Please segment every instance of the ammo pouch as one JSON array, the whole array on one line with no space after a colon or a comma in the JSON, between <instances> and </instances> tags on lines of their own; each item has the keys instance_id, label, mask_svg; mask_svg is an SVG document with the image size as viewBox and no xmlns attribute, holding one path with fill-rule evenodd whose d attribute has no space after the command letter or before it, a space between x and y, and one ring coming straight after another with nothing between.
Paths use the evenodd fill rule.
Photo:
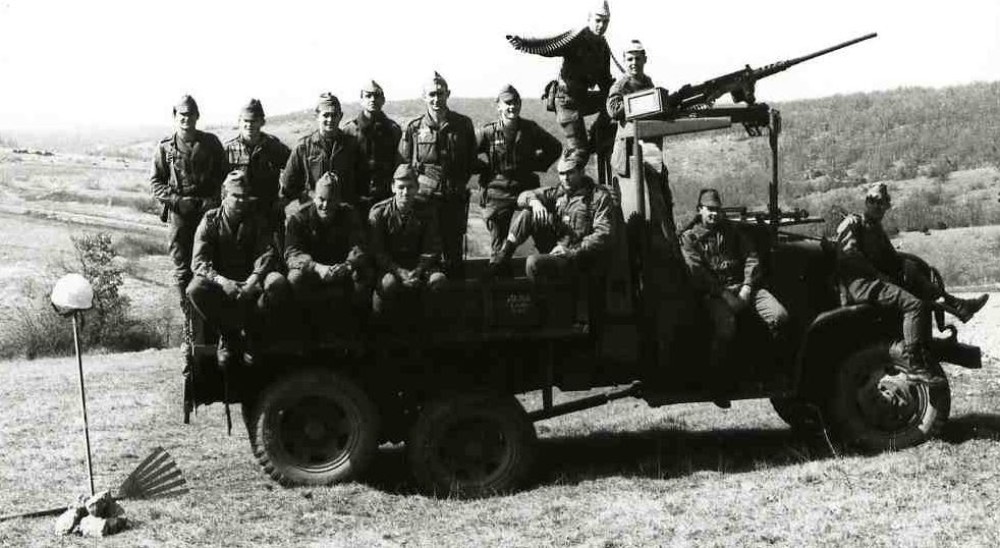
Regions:
<instances>
[{"instance_id":1,"label":"ammo pouch","mask_svg":"<svg viewBox=\"0 0 1000 548\"><path fill-rule=\"evenodd\" d=\"M546 110L550 112L556 112L555 103L559 85L559 80L552 80L546 84L542 97L542 100Z\"/></svg>"}]
</instances>

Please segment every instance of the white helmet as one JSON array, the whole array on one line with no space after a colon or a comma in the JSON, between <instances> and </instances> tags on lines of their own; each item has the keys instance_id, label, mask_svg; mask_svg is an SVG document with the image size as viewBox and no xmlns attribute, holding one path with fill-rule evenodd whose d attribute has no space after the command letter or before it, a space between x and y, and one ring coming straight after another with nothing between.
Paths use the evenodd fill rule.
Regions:
<instances>
[{"instance_id":1,"label":"white helmet","mask_svg":"<svg viewBox=\"0 0 1000 548\"><path fill-rule=\"evenodd\" d=\"M62 314L80 310L86 310L91 308L93 304L93 290L89 281L81 275L73 273L65 275L57 281L51 294L51 302Z\"/></svg>"}]
</instances>

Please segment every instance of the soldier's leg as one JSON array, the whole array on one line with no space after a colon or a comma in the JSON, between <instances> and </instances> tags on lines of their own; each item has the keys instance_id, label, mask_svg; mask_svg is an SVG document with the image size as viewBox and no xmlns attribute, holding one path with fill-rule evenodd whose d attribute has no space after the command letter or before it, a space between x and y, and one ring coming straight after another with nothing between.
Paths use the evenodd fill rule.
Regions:
<instances>
[{"instance_id":1,"label":"soldier's leg","mask_svg":"<svg viewBox=\"0 0 1000 548\"><path fill-rule=\"evenodd\" d=\"M564 149L567 154L574 150L588 150L588 140L587 131L577 99L561 89L557 93L555 103L557 124L562 128L566 144Z\"/></svg>"},{"instance_id":2,"label":"soldier's leg","mask_svg":"<svg viewBox=\"0 0 1000 548\"><path fill-rule=\"evenodd\" d=\"M963 299L950 294L946 291L942 284L934 283L931 279L931 274L927 266L917 261L907 259L903 260L903 276L905 289L921 299L934 303L941 299L945 305L943 308L963 322L967 322L984 306L988 299L988 295L984 294L972 299Z\"/></svg>"},{"instance_id":3,"label":"soldier's leg","mask_svg":"<svg viewBox=\"0 0 1000 548\"><path fill-rule=\"evenodd\" d=\"M402 281L394 274L390 272L385 272L379 279L373 295L373 310L376 315L383 315L390 311L393 303L398 297L402 289Z\"/></svg>"},{"instance_id":4,"label":"soldier's leg","mask_svg":"<svg viewBox=\"0 0 1000 548\"><path fill-rule=\"evenodd\" d=\"M466 212L466 203L459 197L454 197L442 202L438 210L439 216L440 235L442 243L442 257L445 271L454 277L459 277L463 256L463 243L467 225Z\"/></svg>"},{"instance_id":5,"label":"soldier's leg","mask_svg":"<svg viewBox=\"0 0 1000 548\"><path fill-rule=\"evenodd\" d=\"M512 219L516 211L516 203L509 200L502 201L496 200L491 200L490 207L492 214L487 220L487 224L491 234L491 250L493 256L500 254L508 235L510 231Z\"/></svg>"},{"instance_id":6,"label":"soldier's leg","mask_svg":"<svg viewBox=\"0 0 1000 548\"><path fill-rule=\"evenodd\" d=\"M706 297L704 301L712 327L712 334L710 344L708 364L711 371L715 374L722 373L727 358L730 345L735 335L736 327L736 315L724 299L717 297Z\"/></svg>"},{"instance_id":7,"label":"soldier's leg","mask_svg":"<svg viewBox=\"0 0 1000 548\"><path fill-rule=\"evenodd\" d=\"M753 300L754 308L759 317L764 321L774 339L778 338L782 335L784 328L788 321L788 313L785 307L768 290L761 288L754 293Z\"/></svg>"},{"instance_id":8,"label":"soldier's leg","mask_svg":"<svg viewBox=\"0 0 1000 548\"><path fill-rule=\"evenodd\" d=\"M571 273L571 262L565 257L547 254L533 254L527 258L525 268L527 277L532 280L553 281L557 281L567 278Z\"/></svg>"}]
</instances>

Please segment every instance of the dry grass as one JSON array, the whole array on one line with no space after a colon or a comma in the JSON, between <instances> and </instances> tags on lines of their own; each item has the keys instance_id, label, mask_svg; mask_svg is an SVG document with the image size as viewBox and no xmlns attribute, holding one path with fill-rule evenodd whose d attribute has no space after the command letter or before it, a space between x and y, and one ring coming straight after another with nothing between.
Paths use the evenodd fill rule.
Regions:
<instances>
[{"instance_id":1,"label":"dry grass","mask_svg":"<svg viewBox=\"0 0 1000 548\"><path fill-rule=\"evenodd\" d=\"M191 426L181 424L179 359L175 350L84 357L97 488L115 487L148 451L161 444L173 455L193 488L189 495L169 500L124 503L134 524L131 529L102 543L107 546L628 546L994 546L1000 543L1000 514L995 496L1000 484L995 445L1000 438L1000 374L994 359L983 372L949 369L954 393L953 416L941 438L911 450L878 456L832 455L822 441L796 439L763 401L738 402L725 413L706 403L650 409L640 401L624 400L599 408L539 423L542 463L533 487L513 495L472 501L432 499L415 493L400 447L384 447L365 482L326 488L281 489L265 478L252 461L244 431L226 438L221 407L202 408ZM74 358L0 363L0 400L6 404L0 425L0 514L58 505L86 488L86 478ZM0 523L0 545L90 545L87 541L54 537L49 518ZM1000 302L994 301L964 332L995 356L1000 347L991 329L1000 315ZM527 406L537 405L537 397L527 396Z\"/></svg>"}]
</instances>

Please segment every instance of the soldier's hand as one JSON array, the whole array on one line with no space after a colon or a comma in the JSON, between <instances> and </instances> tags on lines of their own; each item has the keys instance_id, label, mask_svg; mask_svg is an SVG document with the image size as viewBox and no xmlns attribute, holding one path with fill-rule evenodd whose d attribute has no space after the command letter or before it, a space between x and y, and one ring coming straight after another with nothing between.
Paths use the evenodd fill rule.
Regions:
<instances>
[{"instance_id":1,"label":"soldier's hand","mask_svg":"<svg viewBox=\"0 0 1000 548\"><path fill-rule=\"evenodd\" d=\"M230 298L236 298L240 291L240 287L238 283L222 276L218 276L216 280L221 287L225 295Z\"/></svg>"},{"instance_id":2,"label":"soldier's hand","mask_svg":"<svg viewBox=\"0 0 1000 548\"><path fill-rule=\"evenodd\" d=\"M404 287L413 289L420 286L421 278L419 274L414 270L403 270L401 274L401 280Z\"/></svg>"},{"instance_id":3,"label":"soldier's hand","mask_svg":"<svg viewBox=\"0 0 1000 548\"><path fill-rule=\"evenodd\" d=\"M344 278L350 274L350 267L348 263L344 262L333 265L329 268L329 274L330 278L334 280Z\"/></svg>"},{"instance_id":4,"label":"soldier's hand","mask_svg":"<svg viewBox=\"0 0 1000 548\"><path fill-rule=\"evenodd\" d=\"M554 256L562 257L567 255L567 251L561 244L557 244L548 254Z\"/></svg>"},{"instance_id":5,"label":"soldier's hand","mask_svg":"<svg viewBox=\"0 0 1000 548\"><path fill-rule=\"evenodd\" d=\"M722 291L721 296L728 306L735 312L740 312L745 306L747 304L731 291L727 289Z\"/></svg>"},{"instance_id":6,"label":"soldier's hand","mask_svg":"<svg viewBox=\"0 0 1000 548\"><path fill-rule=\"evenodd\" d=\"M535 198L528 204L531 206L534 222L542 225L548 224L549 220L549 214L543 203Z\"/></svg>"},{"instance_id":7,"label":"soldier's hand","mask_svg":"<svg viewBox=\"0 0 1000 548\"><path fill-rule=\"evenodd\" d=\"M326 282L332 280L332 267L327 265L320 264L316 264L314 267L314 271L321 281Z\"/></svg>"},{"instance_id":8,"label":"soldier's hand","mask_svg":"<svg viewBox=\"0 0 1000 548\"><path fill-rule=\"evenodd\" d=\"M443 177L443 173L440 167L436 165L432 164L423 164L421 170L423 175L427 176L435 181L440 182Z\"/></svg>"},{"instance_id":9,"label":"soldier's hand","mask_svg":"<svg viewBox=\"0 0 1000 548\"><path fill-rule=\"evenodd\" d=\"M740 289L738 294L738 298L746 304L749 304L752 293L750 286L746 285L742 285Z\"/></svg>"}]
</instances>

